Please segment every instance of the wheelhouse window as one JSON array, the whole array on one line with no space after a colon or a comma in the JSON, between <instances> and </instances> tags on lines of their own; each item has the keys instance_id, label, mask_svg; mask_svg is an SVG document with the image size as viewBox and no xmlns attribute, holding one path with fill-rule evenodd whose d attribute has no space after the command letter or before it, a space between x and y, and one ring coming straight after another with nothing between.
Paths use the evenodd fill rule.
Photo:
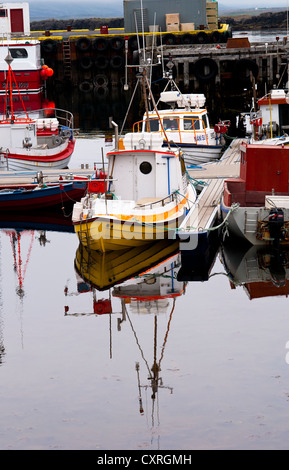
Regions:
<instances>
[{"instance_id":1,"label":"wheelhouse window","mask_svg":"<svg viewBox=\"0 0 289 470\"><path fill-rule=\"evenodd\" d=\"M156 119L149 119L149 130L148 128L148 124L146 120L145 126L145 130L147 133L150 129L151 132L155 132L159 131L159 121L156 117Z\"/></svg>"},{"instance_id":2,"label":"wheelhouse window","mask_svg":"<svg viewBox=\"0 0 289 470\"><path fill-rule=\"evenodd\" d=\"M178 130L178 119L174 118L166 117L164 118L163 119L163 126L164 130Z\"/></svg>"},{"instance_id":3,"label":"wheelhouse window","mask_svg":"<svg viewBox=\"0 0 289 470\"><path fill-rule=\"evenodd\" d=\"M24 48L12 48L14 49L9 49L11 55L13 59L21 59L26 58L28 57L28 53L26 49Z\"/></svg>"},{"instance_id":4,"label":"wheelhouse window","mask_svg":"<svg viewBox=\"0 0 289 470\"><path fill-rule=\"evenodd\" d=\"M199 130L203 128L203 124L199 116L193 116L195 117L190 116L186 116L183 121L184 129L185 130Z\"/></svg>"},{"instance_id":5,"label":"wheelhouse window","mask_svg":"<svg viewBox=\"0 0 289 470\"><path fill-rule=\"evenodd\" d=\"M189 116L184 116L183 121L184 130L194 130L192 129L198 130L202 130L205 126L205 128L208 127L207 115L202 115L204 116L193 116L195 117Z\"/></svg>"},{"instance_id":6,"label":"wheelhouse window","mask_svg":"<svg viewBox=\"0 0 289 470\"><path fill-rule=\"evenodd\" d=\"M0 17L7 17L7 10L5 9L0 9Z\"/></svg>"}]
</instances>

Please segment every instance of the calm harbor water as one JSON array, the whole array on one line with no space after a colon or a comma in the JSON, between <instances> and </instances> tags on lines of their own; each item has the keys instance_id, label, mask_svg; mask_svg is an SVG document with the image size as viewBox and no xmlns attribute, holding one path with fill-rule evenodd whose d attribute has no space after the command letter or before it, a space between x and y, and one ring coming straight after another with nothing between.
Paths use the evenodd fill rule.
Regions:
<instances>
[{"instance_id":1,"label":"calm harbor water","mask_svg":"<svg viewBox=\"0 0 289 470\"><path fill-rule=\"evenodd\" d=\"M289 335L288 299L283 290L274 289L274 296L265 297L269 284L258 285L258 298L249 299L257 293L240 286L233 289L224 263L218 253L208 281L183 283L176 279L180 259L172 253L167 262L159 264L153 278L139 277L106 290L92 289L85 278L80 278L74 266L79 244L74 232L26 230L17 233L10 228L14 223L1 221L0 242L1 259L0 272L0 448L4 450L52 449L169 451L203 449L289 449L289 365L287 360ZM76 169L83 162L92 165L101 149L108 150L102 136L78 138L71 166ZM95 314L101 304L105 308L110 301L112 313ZM241 266L236 254L230 257L233 266ZM241 268L234 271L237 280ZM157 298L161 292L165 298Z\"/></svg>"},{"instance_id":2,"label":"calm harbor water","mask_svg":"<svg viewBox=\"0 0 289 470\"><path fill-rule=\"evenodd\" d=\"M286 251L278 261L268 253L247 252L237 245L218 250L207 281L182 282L177 276L181 261L175 250L167 254L152 271L146 271L142 276L133 269L126 273L126 281L117 278L111 259L102 260L105 266L99 282L104 284L102 291L93 287L93 281L100 275L93 260L76 267L79 256L79 244L67 217L59 217L53 212L49 216L50 226L44 225L48 219L17 217L18 231L13 219L0 218L0 450L95 450L99 452L117 450L140 450L146 452L205 449L289 449L289 341L288 286L280 280L288 277L289 257ZM78 169L82 163L92 169L95 162L101 166L101 149L105 152L112 148L103 134L91 130L91 125L82 123L85 133L79 133L70 167ZM114 274L118 284L105 289ZM112 113L115 120L119 117L116 110Z\"/></svg>"}]
</instances>

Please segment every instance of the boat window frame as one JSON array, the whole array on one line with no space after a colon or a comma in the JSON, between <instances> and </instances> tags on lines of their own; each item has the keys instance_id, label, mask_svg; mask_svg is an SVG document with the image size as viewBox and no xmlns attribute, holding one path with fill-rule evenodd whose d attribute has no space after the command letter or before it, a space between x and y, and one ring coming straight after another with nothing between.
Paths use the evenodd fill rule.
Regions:
<instances>
[{"instance_id":1,"label":"boat window frame","mask_svg":"<svg viewBox=\"0 0 289 470\"><path fill-rule=\"evenodd\" d=\"M204 124L202 118L199 117L201 116L183 116L183 129L186 131L192 131L192 130L196 131L203 130L203 126ZM188 122L186 121L191 122L191 124L189 128L185 128L185 124Z\"/></svg>"},{"instance_id":2,"label":"boat window frame","mask_svg":"<svg viewBox=\"0 0 289 470\"><path fill-rule=\"evenodd\" d=\"M23 47L12 47L14 48L9 48L9 51L13 59L24 59L28 58L28 50ZM14 54L18 52L21 52L21 56ZM23 52L24 50L24 54Z\"/></svg>"},{"instance_id":3,"label":"boat window frame","mask_svg":"<svg viewBox=\"0 0 289 470\"><path fill-rule=\"evenodd\" d=\"M152 165L151 163L147 161L144 161L140 163L139 168L140 172L144 175L147 175L151 173L153 169Z\"/></svg>"},{"instance_id":4,"label":"boat window frame","mask_svg":"<svg viewBox=\"0 0 289 470\"><path fill-rule=\"evenodd\" d=\"M164 131L179 132L179 121L178 117L169 116L166 116L162 117L162 124ZM169 121L169 125L167 127L167 121Z\"/></svg>"},{"instance_id":5,"label":"boat window frame","mask_svg":"<svg viewBox=\"0 0 289 470\"><path fill-rule=\"evenodd\" d=\"M146 118L145 123L145 132L159 132L160 130L160 125L158 117L154 117L156 118L149 118L149 131L148 128L148 121ZM154 125L157 124L157 126Z\"/></svg>"}]
</instances>

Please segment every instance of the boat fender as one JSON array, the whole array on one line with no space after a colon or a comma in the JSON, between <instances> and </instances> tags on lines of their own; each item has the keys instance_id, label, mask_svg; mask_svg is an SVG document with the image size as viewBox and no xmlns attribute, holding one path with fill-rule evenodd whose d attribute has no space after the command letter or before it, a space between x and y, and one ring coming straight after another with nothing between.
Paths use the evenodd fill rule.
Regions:
<instances>
[{"instance_id":1,"label":"boat fender","mask_svg":"<svg viewBox=\"0 0 289 470\"><path fill-rule=\"evenodd\" d=\"M195 35L188 33L184 34L183 34L180 39L181 39L181 43L184 44L194 44L196 41Z\"/></svg>"},{"instance_id":2,"label":"boat fender","mask_svg":"<svg viewBox=\"0 0 289 470\"><path fill-rule=\"evenodd\" d=\"M217 43L221 42L222 36L221 38L221 33L218 31L213 31L210 36L210 42L213 43Z\"/></svg>"},{"instance_id":3,"label":"boat fender","mask_svg":"<svg viewBox=\"0 0 289 470\"><path fill-rule=\"evenodd\" d=\"M165 33L162 37L162 40L163 44L168 45L175 45L177 41L176 36L174 34L170 33L166 34Z\"/></svg>"},{"instance_id":4,"label":"boat fender","mask_svg":"<svg viewBox=\"0 0 289 470\"><path fill-rule=\"evenodd\" d=\"M99 74L94 77L93 82L96 88L97 87L107 87L109 82L107 76L103 74Z\"/></svg>"},{"instance_id":5,"label":"boat fender","mask_svg":"<svg viewBox=\"0 0 289 470\"><path fill-rule=\"evenodd\" d=\"M49 39L45 39L45 40L41 42L41 49L46 53L52 53L56 51L57 47L57 43L55 40Z\"/></svg>"},{"instance_id":6,"label":"boat fender","mask_svg":"<svg viewBox=\"0 0 289 470\"><path fill-rule=\"evenodd\" d=\"M110 61L110 65L112 69L120 69L124 64L124 60L122 56L117 55L112 57L111 57Z\"/></svg>"},{"instance_id":7,"label":"boat fender","mask_svg":"<svg viewBox=\"0 0 289 470\"><path fill-rule=\"evenodd\" d=\"M52 138L52 142L54 146L58 146L62 144L63 140L61 136L59 136L53 135Z\"/></svg>"},{"instance_id":8,"label":"boat fender","mask_svg":"<svg viewBox=\"0 0 289 470\"><path fill-rule=\"evenodd\" d=\"M103 56L98 56L95 60L95 64L97 68L103 70L107 68L109 63L109 61L107 57Z\"/></svg>"},{"instance_id":9,"label":"boat fender","mask_svg":"<svg viewBox=\"0 0 289 470\"><path fill-rule=\"evenodd\" d=\"M36 180L38 184L43 184L44 178L42 171L38 171L36 174Z\"/></svg>"},{"instance_id":10,"label":"boat fender","mask_svg":"<svg viewBox=\"0 0 289 470\"><path fill-rule=\"evenodd\" d=\"M90 49L91 45L91 40L87 37L83 37L79 38L76 44L76 48L80 51L86 51Z\"/></svg>"},{"instance_id":11,"label":"boat fender","mask_svg":"<svg viewBox=\"0 0 289 470\"><path fill-rule=\"evenodd\" d=\"M93 84L89 81L84 81L80 83L79 88L80 91L85 93L87 92L91 92L93 89Z\"/></svg>"},{"instance_id":12,"label":"boat fender","mask_svg":"<svg viewBox=\"0 0 289 470\"><path fill-rule=\"evenodd\" d=\"M202 31L201 31L196 34L196 40L197 44L207 44L209 41L209 36L206 32Z\"/></svg>"},{"instance_id":13,"label":"boat fender","mask_svg":"<svg viewBox=\"0 0 289 470\"><path fill-rule=\"evenodd\" d=\"M109 91L109 88L106 86L98 86L94 88L94 93L99 99L100 97L102 98L108 95Z\"/></svg>"},{"instance_id":14,"label":"boat fender","mask_svg":"<svg viewBox=\"0 0 289 470\"><path fill-rule=\"evenodd\" d=\"M86 70L90 70L92 68L93 64L93 60L88 56L83 56L80 60L79 62L81 69Z\"/></svg>"},{"instance_id":15,"label":"boat fender","mask_svg":"<svg viewBox=\"0 0 289 470\"><path fill-rule=\"evenodd\" d=\"M94 50L99 51L103 52L103 51L107 50L108 46L108 40L105 38L96 38L93 43L93 49L96 49Z\"/></svg>"},{"instance_id":16,"label":"boat fender","mask_svg":"<svg viewBox=\"0 0 289 470\"><path fill-rule=\"evenodd\" d=\"M198 60L194 63L194 74L198 80L204 81L209 80L215 78L218 72L218 66L216 62L213 59L205 57Z\"/></svg>"},{"instance_id":17,"label":"boat fender","mask_svg":"<svg viewBox=\"0 0 289 470\"><path fill-rule=\"evenodd\" d=\"M121 37L112 37L109 42L110 46L112 50L119 51L123 49L124 47L124 39Z\"/></svg>"}]
</instances>

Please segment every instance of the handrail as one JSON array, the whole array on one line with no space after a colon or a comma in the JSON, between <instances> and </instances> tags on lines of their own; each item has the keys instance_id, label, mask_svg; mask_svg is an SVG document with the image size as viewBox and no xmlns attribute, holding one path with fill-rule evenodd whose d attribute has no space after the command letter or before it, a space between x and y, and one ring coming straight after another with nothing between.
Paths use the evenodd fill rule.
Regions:
<instances>
[{"instance_id":1,"label":"handrail","mask_svg":"<svg viewBox=\"0 0 289 470\"><path fill-rule=\"evenodd\" d=\"M208 138L204 120L201 118L190 117L189 119L192 120L193 129L181 130L180 127L179 122L181 118L174 115L174 119L176 119L178 124L178 129L174 130L179 133L180 144L181 142L182 144L182 133L193 132L194 134L195 140L195 144L198 145L197 137L197 133L204 133L205 135L207 146L208 144ZM138 121L133 124L133 133L138 133L142 130L143 124L143 123L147 123L147 119L143 119L145 120ZM195 127L195 122L197 121L201 121L202 123L202 129L198 130ZM161 133L162 135L162 130L158 130L156 131L151 131L149 132L156 133ZM152 118L148 120L151 121L159 121L159 119L157 118ZM170 132L174 132L175 131L170 129L166 129L166 131ZM164 116L164 118L170 118L170 116Z\"/></svg>"},{"instance_id":2,"label":"handrail","mask_svg":"<svg viewBox=\"0 0 289 470\"><path fill-rule=\"evenodd\" d=\"M42 119L57 118L60 124L61 125L67 127L73 131L74 125L73 114L69 111L58 108L42 108L40 109L31 111L29 121L33 122L38 119ZM14 116L14 120L20 122L22 119L26 121L28 120L21 116L25 116L25 112L20 111Z\"/></svg>"},{"instance_id":3,"label":"handrail","mask_svg":"<svg viewBox=\"0 0 289 470\"><path fill-rule=\"evenodd\" d=\"M165 200L168 199L169 199L170 202L175 201L173 200L177 197L178 193L179 192L175 191L173 193L169 195L164 198L160 199L156 201L150 202L144 204L138 205L136 206L139 208L147 206L150 206L151 209L153 205L157 204L162 203L162 206L164 206Z\"/></svg>"}]
</instances>

